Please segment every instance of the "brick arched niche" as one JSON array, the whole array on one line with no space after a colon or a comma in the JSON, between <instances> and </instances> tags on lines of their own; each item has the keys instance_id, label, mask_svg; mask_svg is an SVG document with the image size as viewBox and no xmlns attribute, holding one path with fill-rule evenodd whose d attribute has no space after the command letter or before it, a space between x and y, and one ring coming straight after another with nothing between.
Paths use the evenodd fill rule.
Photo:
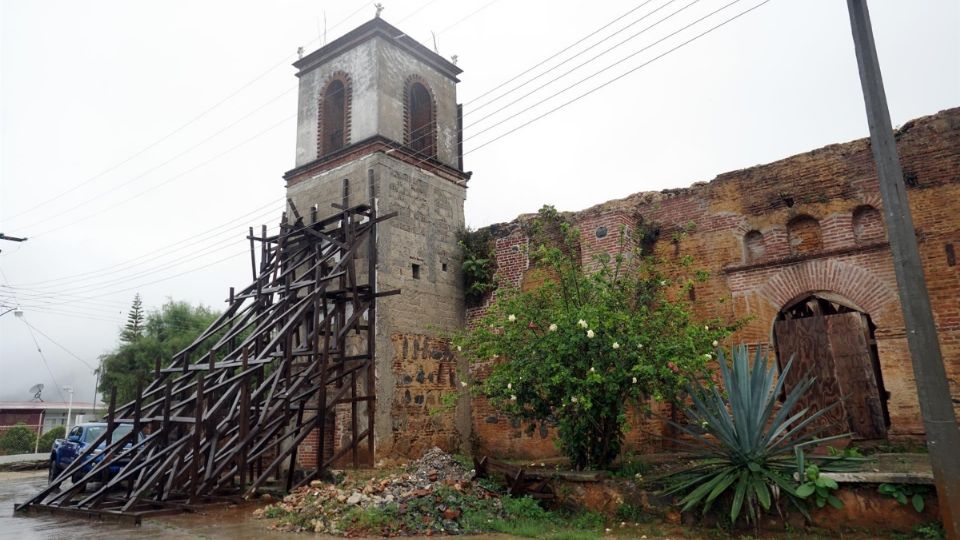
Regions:
<instances>
[{"instance_id":1,"label":"brick arched niche","mask_svg":"<svg viewBox=\"0 0 960 540\"><path fill-rule=\"evenodd\" d=\"M852 217L852 224L854 237L858 245L865 245L883 241L885 238L885 232L883 218L879 211L871 205L861 205L854 209Z\"/></svg>"},{"instance_id":2,"label":"brick arched niche","mask_svg":"<svg viewBox=\"0 0 960 540\"><path fill-rule=\"evenodd\" d=\"M416 153L428 158L436 157L437 151L436 99L426 79L418 75L412 75L407 78L404 87L404 144Z\"/></svg>"},{"instance_id":3,"label":"brick arched niche","mask_svg":"<svg viewBox=\"0 0 960 540\"><path fill-rule=\"evenodd\" d=\"M865 268L833 259L817 259L789 266L772 276L757 289L758 295L768 301L775 312L805 296L831 294L844 298L851 307L869 314L878 327L898 323L891 316L895 317L897 309L889 310L890 306L898 307L896 290Z\"/></svg>"},{"instance_id":4,"label":"brick arched niche","mask_svg":"<svg viewBox=\"0 0 960 540\"><path fill-rule=\"evenodd\" d=\"M744 262L746 264L755 263L763 260L766 254L766 248L764 236L759 230L750 230L743 236Z\"/></svg>"},{"instance_id":5,"label":"brick arched niche","mask_svg":"<svg viewBox=\"0 0 960 540\"><path fill-rule=\"evenodd\" d=\"M330 75L319 95L318 114L318 155L323 156L341 149L349 144L350 138L352 90L351 79L347 73L339 71Z\"/></svg>"},{"instance_id":6,"label":"brick arched niche","mask_svg":"<svg viewBox=\"0 0 960 540\"><path fill-rule=\"evenodd\" d=\"M802 255L821 251L823 246L821 230L819 222L811 216L807 215L801 215L793 218L787 224L787 231L791 255Z\"/></svg>"}]
</instances>

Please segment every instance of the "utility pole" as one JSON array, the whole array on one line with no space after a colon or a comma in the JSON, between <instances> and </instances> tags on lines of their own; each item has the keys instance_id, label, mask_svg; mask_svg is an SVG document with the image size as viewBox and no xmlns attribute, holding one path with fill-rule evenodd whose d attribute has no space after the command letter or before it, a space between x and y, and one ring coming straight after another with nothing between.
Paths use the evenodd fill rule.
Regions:
<instances>
[{"instance_id":1,"label":"utility pole","mask_svg":"<svg viewBox=\"0 0 960 540\"><path fill-rule=\"evenodd\" d=\"M66 432L65 437L67 433L68 435L71 425L72 404L73 396L73 388L70 386L66 386L61 389L69 393L69 401L66 422Z\"/></svg>"},{"instance_id":2,"label":"utility pole","mask_svg":"<svg viewBox=\"0 0 960 540\"><path fill-rule=\"evenodd\" d=\"M944 529L949 540L960 540L960 433L953 407L940 349L911 214L882 81L866 0L847 0L849 14L868 120L872 150L877 167L879 185L903 314L916 382L919 401Z\"/></svg>"}]
</instances>

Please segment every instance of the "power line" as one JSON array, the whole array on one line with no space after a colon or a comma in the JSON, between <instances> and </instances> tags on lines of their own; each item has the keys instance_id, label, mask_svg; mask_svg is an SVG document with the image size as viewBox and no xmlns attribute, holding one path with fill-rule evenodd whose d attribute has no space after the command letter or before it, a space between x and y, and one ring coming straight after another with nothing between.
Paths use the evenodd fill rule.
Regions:
<instances>
[{"instance_id":1,"label":"power line","mask_svg":"<svg viewBox=\"0 0 960 540\"><path fill-rule=\"evenodd\" d=\"M702 37L769 2L771 0L763 0L762 2L738 14L678 45L610 80L558 106L553 108L538 116L494 138L489 140L465 153L464 155L471 153L492 143L555 112L631 74L657 60Z\"/></svg>"},{"instance_id":2,"label":"power line","mask_svg":"<svg viewBox=\"0 0 960 540\"><path fill-rule=\"evenodd\" d=\"M151 173L162 168L207 143L226 131L241 123L248 118L295 90L297 86L288 89L241 117L195 144L176 154L166 160L127 180L105 191L81 201L71 204L70 208L58 213L58 217L75 212L90 203L99 200L105 196L146 177ZM28 229L46 220L38 220L20 228Z\"/></svg>"},{"instance_id":3,"label":"power line","mask_svg":"<svg viewBox=\"0 0 960 540\"><path fill-rule=\"evenodd\" d=\"M492 93L499 88L503 87L564 53L583 42L649 4L652 0L647 0L631 9L559 51L529 68L465 103L464 107ZM616 32L605 37L601 40L580 51L556 65L497 97L470 110L476 111L531 82L591 49L630 27L656 11L654 11L622 28ZM656 9L661 9L676 0L671 0Z\"/></svg>"},{"instance_id":4,"label":"power line","mask_svg":"<svg viewBox=\"0 0 960 540\"><path fill-rule=\"evenodd\" d=\"M6 219L12 219L25 214L75 191L81 187L121 167L165 141L201 119L260 80L274 70L286 64L297 55L291 54L286 56L281 60L256 76L185 123L157 139L127 158L51 198L45 200ZM363 4L359 8L337 23L331 29L337 28L362 10L374 2L370 1ZM319 37L307 42L307 46L319 40Z\"/></svg>"},{"instance_id":5,"label":"power line","mask_svg":"<svg viewBox=\"0 0 960 540\"><path fill-rule=\"evenodd\" d=\"M526 108L518 112L514 116L522 114L551 99L621 64L627 60L643 52L727 8L743 0L733 0L733 1L699 18L662 38L591 74ZM693 1L624 40L570 70L516 99L504 106L472 123L468 127L474 126L495 114L502 111L525 98L591 62L622 44L642 34L699 2L700 0ZM464 139L463 143L503 123L498 122Z\"/></svg>"},{"instance_id":6,"label":"power line","mask_svg":"<svg viewBox=\"0 0 960 540\"><path fill-rule=\"evenodd\" d=\"M170 183L215 161L231 153L245 145L273 130L289 120L294 118L298 115L296 113L284 118L280 121L205 161L202 162L164 181L116 203L101 209L97 212L71 221L71 225L102 215L102 213L122 205L132 200L140 197L158 188ZM56 227L31 235L34 237L39 237L64 228L61 226Z\"/></svg>"},{"instance_id":7,"label":"power line","mask_svg":"<svg viewBox=\"0 0 960 540\"><path fill-rule=\"evenodd\" d=\"M17 284L11 287L21 290L44 292L50 291L61 294L90 285L78 285L81 283L91 281L95 283L109 279L112 283L128 280L124 277L132 271L136 277L152 273L159 269L163 269L187 259L191 259L235 245L241 240L230 241L225 238L211 243L206 241L197 249L186 251L187 247L201 242L186 243L178 250L145 259L135 264L122 268L104 271L78 278L66 278L55 280L50 280L46 283L37 285ZM208 240L214 240L228 236L232 238L240 236L234 230L227 230L209 238ZM145 264L150 261L162 258L172 254L174 258L163 261L156 265L152 265L144 269L133 269ZM270 215L279 210L273 208L270 213L262 216ZM119 273L125 273L118 277L107 277ZM247 240L244 235L243 240Z\"/></svg>"},{"instance_id":8,"label":"power line","mask_svg":"<svg viewBox=\"0 0 960 540\"><path fill-rule=\"evenodd\" d=\"M34 334L31 326L27 325L30 334L36 347L38 352L47 371L54 383L56 387L57 391L60 396L62 400L66 401L64 397L59 383L54 376L52 371L49 366L40 346Z\"/></svg>"},{"instance_id":9,"label":"power line","mask_svg":"<svg viewBox=\"0 0 960 540\"><path fill-rule=\"evenodd\" d=\"M94 367L77 355L68 349L34 326L29 323L25 319L21 318L22 322L45 338L58 347L82 363L91 370L95 369Z\"/></svg>"}]
</instances>

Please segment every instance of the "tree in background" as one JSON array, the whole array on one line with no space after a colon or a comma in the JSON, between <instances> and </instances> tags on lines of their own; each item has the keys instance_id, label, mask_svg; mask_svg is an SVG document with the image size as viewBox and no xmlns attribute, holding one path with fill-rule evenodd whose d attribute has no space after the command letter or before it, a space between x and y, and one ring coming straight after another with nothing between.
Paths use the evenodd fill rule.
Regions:
<instances>
[{"instance_id":1,"label":"tree in background","mask_svg":"<svg viewBox=\"0 0 960 540\"><path fill-rule=\"evenodd\" d=\"M133 300L126 325L121 333L120 340L127 343L132 343L143 336L144 319L144 315L142 307L142 301L138 292Z\"/></svg>"},{"instance_id":2,"label":"tree in background","mask_svg":"<svg viewBox=\"0 0 960 540\"><path fill-rule=\"evenodd\" d=\"M153 378L154 365L158 358L165 367L175 354L189 346L220 314L201 305L195 307L186 302L168 300L160 309L147 313L140 338L127 331L134 326L129 322L120 335L121 344L115 351L101 356L100 380L98 390L105 396L109 396L111 388L116 387L118 404L129 402L135 398L137 384L144 386ZM205 353L207 349L200 349L199 354Z\"/></svg>"},{"instance_id":3,"label":"tree in background","mask_svg":"<svg viewBox=\"0 0 960 540\"><path fill-rule=\"evenodd\" d=\"M36 440L36 435L32 429L21 423L6 430L0 438L0 452L7 455L33 453Z\"/></svg>"},{"instance_id":4,"label":"tree in background","mask_svg":"<svg viewBox=\"0 0 960 540\"><path fill-rule=\"evenodd\" d=\"M663 263L628 244L626 231L621 231L621 251L614 256L599 256L597 271L580 265L579 234L551 207L544 207L531 232L531 262L544 278L543 284L531 290L501 286L483 318L453 339L459 350L477 364L493 360L492 369L478 389L498 409L515 418L557 425L557 445L576 468L607 468L619 453L626 428L628 403L640 404L646 397L668 401L680 400L685 386L694 378L710 378L713 349L733 328L716 320L696 320L684 299L693 283L707 279L706 273L693 271L692 260L682 261L670 279L661 270ZM677 279L686 273L696 277Z\"/></svg>"}]
</instances>

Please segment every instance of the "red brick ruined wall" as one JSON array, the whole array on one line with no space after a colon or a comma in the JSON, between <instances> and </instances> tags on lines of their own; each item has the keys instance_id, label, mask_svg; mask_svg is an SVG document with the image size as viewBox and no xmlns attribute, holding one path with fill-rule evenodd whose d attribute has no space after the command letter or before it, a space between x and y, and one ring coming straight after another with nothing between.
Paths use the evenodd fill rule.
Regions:
<instances>
[{"instance_id":1,"label":"red brick ruined wall","mask_svg":"<svg viewBox=\"0 0 960 540\"><path fill-rule=\"evenodd\" d=\"M888 435L892 439L921 436L923 429L889 247L883 223L875 168L868 139L832 145L772 163L722 174L709 183L698 183L688 188L640 193L573 214L573 220L581 231L582 260L589 265L598 252L616 252L621 227L632 232L639 223L659 225L656 253L669 261L690 255L711 277L694 288L694 308L702 317L745 318L747 323L728 343L743 342L773 348L773 321L788 302L811 293L831 293L869 315L874 325L882 376L890 398L888 404L891 422ZM960 397L960 173L960 109L953 109L906 123L897 133L898 146L908 186L908 195L952 394ZM474 451L514 457L540 458L556 454L549 429L529 429L496 413L482 398L472 399ZM524 249L512 249L528 242L518 226L497 242L497 260L502 276L514 284L521 284L528 267ZM642 451L651 441L640 430L660 431L660 422L635 416L627 445ZM476 365L472 376L481 378L486 367ZM474 319L483 309L472 312Z\"/></svg>"}]
</instances>

